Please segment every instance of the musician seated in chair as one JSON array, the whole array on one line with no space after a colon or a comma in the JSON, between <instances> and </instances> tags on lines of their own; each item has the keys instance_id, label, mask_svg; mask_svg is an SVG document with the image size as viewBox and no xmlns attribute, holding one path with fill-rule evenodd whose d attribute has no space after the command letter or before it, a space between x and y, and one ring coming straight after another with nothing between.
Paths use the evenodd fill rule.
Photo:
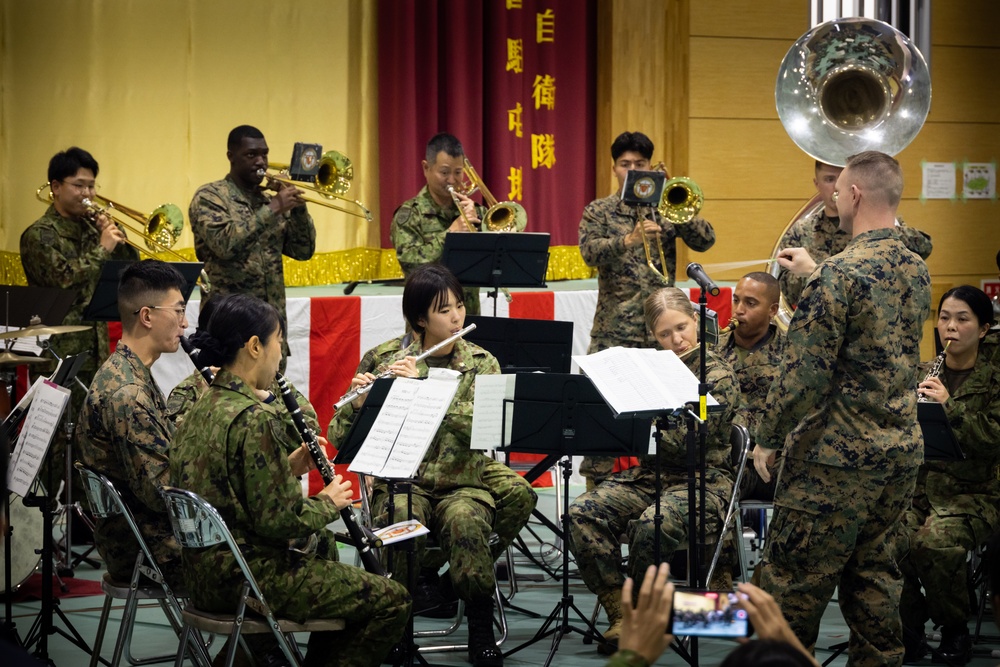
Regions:
<instances>
[{"instance_id":1,"label":"musician seated in chair","mask_svg":"<svg viewBox=\"0 0 1000 667\"><path fill-rule=\"evenodd\" d=\"M417 268L407 280L403 296L403 313L413 332L410 344L403 346L397 337L367 352L352 383L352 388L371 383L380 364L400 377L426 376L429 368L448 368L461 374L460 386L418 471L413 490L413 516L428 527L448 560L451 580L460 598L467 603L469 626L469 660L478 667L490 667L504 664L493 634L494 561L522 529L535 505L536 495L522 478L485 454L469 448L476 375L500 373L498 361L488 351L460 338L423 360L415 362L420 353L448 339L463 328L465 320L462 287L453 274L442 265L430 264ZM340 442L363 400L363 396L338 411L328 430L331 443ZM389 498L384 482L375 485L373 509L379 523L386 524ZM394 497L394 521L406 520L406 495L399 494ZM406 581L405 554L396 554L393 567L397 581ZM496 533L500 542L491 548L490 533ZM430 562L421 553L423 566Z\"/></svg>"},{"instance_id":2,"label":"musician seated in chair","mask_svg":"<svg viewBox=\"0 0 1000 667\"><path fill-rule=\"evenodd\" d=\"M78 421L76 432L78 456L87 466L109 478L132 513L164 575L173 586L180 582L180 548L174 538L159 489L168 482L169 450L174 431L173 423L167 418L164 399L149 370L162 354L175 352L187 324L182 290L186 284L183 277L172 265L156 260L146 260L130 265L120 277L117 297L123 332L115 351L95 374ZM121 515L97 520L94 531L95 543L112 578L125 582L130 580L139 548L125 518Z\"/></svg>"},{"instance_id":3,"label":"musician seated in chair","mask_svg":"<svg viewBox=\"0 0 1000 667\"><path fill-rule=\"evenodd\" d=\"M283 421L281 402L260 400L258 391L270 387L280 364L284 322L276 308L250 295L230 295L217 304L208 331L199 331L191 341L201 352L203 363L221 367L208 391L196 402L177 431L171 459L171 484L198 493L218 510L232 532L274 613L300 623L312 618L341 618L348 624L342 633L312 633L305 665L378 665L403 635L410 609L409 596L400 584L336 560L336 548L324 526L340 518L340 510L351 504L351 484L337 477L314 497L303 499L297 477L315 466L305 445L292 450ZM229 549L224 545L183 553L184 578L196 607L207 611L230 612L236 608L242 577ZM289 549L289 543L315 535L310 548Z\"/></svg>"},{"instance_id":4,"label":"musician seated in chair","mask_svg":"<svg viewBox=\"0 0 1000 667\"><path fill-rule=\"evenodd\" d=\"M980 341L994 322L991 301L980 289L963 284L946 292L939 303L937 329L942 344L947 344L939 374L930 373L918 386L923 399L942 403L966 459L958 461L926 461L920 466L911 508L903 516L903 527L909 538L909 554L899 561L904 580L900 605L906 651L904 662L918 661L924 654L924 626L928 618L941 628L940 652L952 662L963 664L971 658L971 641L966 621L972 613L967 587L961 584L967 580L967 554L1000 529L1000 477L1000 378L992 364L985 363L979 352Z\"/></svg>"},{"instance_id":5,"label":"musician seated in chair","mask_svg":"<svg viewBox=\"0 0 1000 667\"><path fill-rule=\"evenodd\" d=\"M642 575L650 564L667 560L688 542L688 502L686 429L682 420L676 427L659 431L657 439L661 461L661 554L658 562L654 554L654 533L656 456L641 457L639 466L612 474L592 490L578 497L569 507L571 546L585 584L597 595L607 614L610 626L604 637L610 642L597 645L600 652L612 652L621 630L622 614L621 590L624 579L620 566L622 556L620 537L624 532L629 538L628 574L640 585ZM706 487L706 535L718 536L734 483L730 460L730 429L734 420L742 420L742 399L737 378L728 363L710 351L706 355L706 379L712 386L710 393L723 407L723 411L709 414L705 479ZM644 309L646 326L662 348L673 351L696 376L700 371L697 316L688 297L681 289L670 287L657 290L645 300ZM707 564L708 559L702 554L701 563Z\"/></svg>"}]
</instances>

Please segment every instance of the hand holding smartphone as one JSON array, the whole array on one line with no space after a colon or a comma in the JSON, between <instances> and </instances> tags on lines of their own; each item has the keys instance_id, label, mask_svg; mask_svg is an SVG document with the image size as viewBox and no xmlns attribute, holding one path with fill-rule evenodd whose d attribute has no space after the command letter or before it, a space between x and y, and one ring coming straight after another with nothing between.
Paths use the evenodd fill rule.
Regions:
<instances>
[{"instance_id":1,"label":"hand holding smartphone","mask_svg":"<svg viewBox=\"0 0 1000 667\"><path fill-rule=\"evenodd\" d=\"M667 629L668 633L681 636L736 638L749 637L754 633L746 611L735 607L738 600L736 593L723 591L693 590L675 590L673 598L671 621Z\"/></svg>"}]
</instances>

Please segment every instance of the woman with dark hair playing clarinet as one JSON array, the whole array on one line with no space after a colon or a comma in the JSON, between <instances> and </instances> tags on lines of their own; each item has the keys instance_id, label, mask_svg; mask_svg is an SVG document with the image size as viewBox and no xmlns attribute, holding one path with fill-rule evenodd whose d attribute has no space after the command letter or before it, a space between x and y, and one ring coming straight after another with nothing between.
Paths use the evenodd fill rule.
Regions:
<instances>
[{"instance_id":1,"label":"woman with dark hair playing clarinet","mask_svg":"<svg viewBox=\"0 0 1000 667\"><path fill-rule=\"evenodd\" d=\"M218 510L232 531L275 613L301 623L310 618L343 618L348 626L341 633L313 633L310 637L306 665L378 665L404 633L410 606L409 596L400 584L336 561L336 548L324 529L351 503L350 483L337 476L317 496L303 499L297 477L313 467L313 460L304 444L290 454L280 401L262 402L257 392L272 386L281 358L283 323L276 308L250 295L230 295L217 304L207 331L199 331L192 340L204 364L221 367L208 391L193 405L177 432L172 453L171 478L174 485L200 494ZM215 548L182 553L185 580L197 607L222 612L234 610L241 581L239 570L228 551ZM299 542L308 537L309 548L289 549L290 539Z\"/></svg>"}]
</instances>

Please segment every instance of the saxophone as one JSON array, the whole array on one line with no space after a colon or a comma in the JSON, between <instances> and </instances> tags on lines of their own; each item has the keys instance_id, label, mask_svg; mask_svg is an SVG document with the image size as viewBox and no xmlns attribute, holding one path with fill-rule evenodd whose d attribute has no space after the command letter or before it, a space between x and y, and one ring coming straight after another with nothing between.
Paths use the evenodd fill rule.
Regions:
<instances>
[{"instance_id":1,"label":"saxophone","mask_svg":"<svg viewBox=\"0 0 1000 667\"><path fill-rule=\"evenodd\" d=\"M923 382L933 378L937 378L940 374L944 365L947 350L952 341L948 340L945 345L942 351L935 359L926 375L922 381ZM932 402L933 399L928 398L918 391L918 402Z\"/></svg>"}]
</instances>

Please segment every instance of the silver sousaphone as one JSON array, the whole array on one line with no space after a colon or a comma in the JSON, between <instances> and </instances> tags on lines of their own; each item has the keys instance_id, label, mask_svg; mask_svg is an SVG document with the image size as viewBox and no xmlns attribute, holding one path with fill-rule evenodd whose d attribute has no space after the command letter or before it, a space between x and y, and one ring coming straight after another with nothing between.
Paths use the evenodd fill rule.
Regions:
<instances>
[{"instance_id":1,"label":"silver sousaphone","mask_svg":"<svg viewBox=\"0 0 1000 667\"><path fill-rule=\"evenodd\" d=\"M824 23L808 31L789 49L779 68L775 92L778 115L788 135L803 151L819 161L842 167L850 155L868 150L876 150L892 155L899 153L912 141L923 125L930 107L931 89L929 70L921 53L905 35L884 22L862 18L841 18ZM781 249L780 240L793 224L818 212L823 206L822 200L815 196L792 218L779 235L771 256L775 258ZM782 295L775 323L786 331L793 311ZM780 267L773 261L768 270L777 277Z\"/></svg>"}]
</instances>

